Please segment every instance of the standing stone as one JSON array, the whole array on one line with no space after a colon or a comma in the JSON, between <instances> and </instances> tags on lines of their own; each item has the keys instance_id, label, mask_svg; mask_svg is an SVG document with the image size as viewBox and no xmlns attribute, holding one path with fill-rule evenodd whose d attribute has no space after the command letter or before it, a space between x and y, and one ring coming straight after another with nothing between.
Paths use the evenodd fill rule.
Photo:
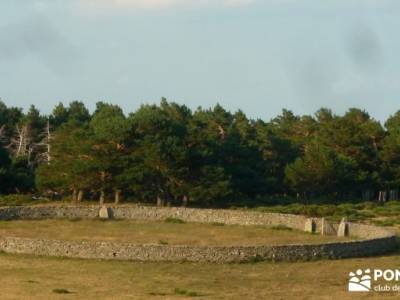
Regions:
<instances>
[{"instance_id":1,"label":"standing stone","mask_svg":"<svg viewBox=\"0 0 400 300\"><path fill-rule=\"evenodd\" d=\"M109 210L104 204L100 209L99 211L99 215L100 219L110 219L110 215Z\"/></svg>"},{"instance_id":2,"label":"standing stone","mask_svg":"<svg viewBox=\"0 0 400 300\"><path fill-rule=\"evenodd\" d=\"M316 232L316 223L314 219L310 218L306 220L305 227L305 232L314 233Z\"/></svg>"},{"instance_id":3,"label":"standing stone","mask_svg":"<svg viewBox=\"0 0 400 300\"><path fill-rule=\"evenodd\" d=\"M346 218L343 218L340 223L338 228L338 232L337 233L338 237L345 237L349 236L349 223L348 223Z\"/></svg>"},{"instance_id":4,"label":"standing stone","mask_svg":"<svg viewBox=\"0 0 400 300\"><path fill-rule=\"evenodd\" d=\"M324 218L322 218L321 223L321 235L334 235L336 234L335 230L331 224Z\"/></svg>"}]
</instances>

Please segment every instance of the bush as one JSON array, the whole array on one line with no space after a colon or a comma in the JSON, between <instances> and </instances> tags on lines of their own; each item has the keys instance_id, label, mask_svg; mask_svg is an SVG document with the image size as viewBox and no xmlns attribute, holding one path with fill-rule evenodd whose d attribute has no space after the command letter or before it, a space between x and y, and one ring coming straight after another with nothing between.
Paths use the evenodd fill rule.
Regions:
<instances>
[{"instance_id":1,"label":"bush","mask_svg":"<svg viewBox=\"0 0 400 300\"><path fill-rule=\"evenodd\" d=\"M244 263L254 264L265 261L265 259L261 256L259 255L255 255L257 256L254 256L250 258L247 261L241 262Z\"/></svg>"},{"instance_id":2,"label":"bush","mask_svg":"<svg viewBox=\"0 0 400 300\"><path fill-rule=\"evenodd\" d=\"M53 289L53 293L62 294L70 294L71 292L69 290L60 288L56 288L58 289Z\"/></svg>"},{"instance_id":3,"label":"bush","mask_svg":"<svg viewBox=\"0 0 400 300\"><path fill-rule=\"evenodd\" d=\"M273 226L272 225L271 229L276 230L292 231L293 229L285 225L281 224Z\"/></svg>"},{"instance_id":4,"label":"bush","mask_svg":"<svg viewBox=\"0 0 400 300\"><path fill-rule=\"evenodd\" d=\"M169 217L165 219L164 222L167 223L183 224L186 222L178 218L176 218Z\"/></svg>"},{"instance_id":5,"label":"bush","mask_svg":"<svg viewBox=\"0 0 400 300\"><path fill-rule=\"evenodd\" d=\"M389 218L381 220L375 220L372 222L376 225L381 226L394 226L400 224L400 218L398 217L391 217L393 218Z\"/></svg>"},{"instance_id":6,"label":"bush","mask_svg":"<svg viewBox=\"0 0 400 300\"><path fill-rule=\"evenodd\" d=\"M177 295L182 295L190 297L196 297L201 296L200 294L194 291L190 291L178 288L175 288L174 290L174 294Z\"/></svg>"},{"instance_id":7,"label":"bush","mask_svg":"<svg viewBox=\"0 0 400 300\"><path fill-rule=\"evenodd\" d=\"M324 217L334 221L340 221L343 217L347 217L351 221L360 221L370 219L379 216L395 216L400 214L400 202L392 201L387 203L383 206L377 206L377 204L372 202L356 203L345 203L337 205L329 204L315 204L305 205L296 203L285 206L280 205L269 207L261 207L254 209L263 212L281 213L286 214L304 215L310 217Z\"/></svg>"}]
</instances>

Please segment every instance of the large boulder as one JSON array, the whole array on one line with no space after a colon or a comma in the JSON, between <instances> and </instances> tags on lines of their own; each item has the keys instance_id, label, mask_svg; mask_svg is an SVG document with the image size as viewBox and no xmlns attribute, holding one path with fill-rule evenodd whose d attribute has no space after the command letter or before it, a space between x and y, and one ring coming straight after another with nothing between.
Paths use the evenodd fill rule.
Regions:
<instances>
[{"instance_id":1,"label":"large boulder","mask_svg":"<svg viewBox=\"0 0 400 300\"><path fill-rule=\"evenodd\" d=\"M311 218L310 218L306 220L305 225L305 232L314 233L316 232L316 226L317 228L315 220Z\"/></svg>"},{"instance_id":2,"label":"large boulder","mask_svg":"<svg viewBox=\"0 0 400 300\"><path fill-rule=\"evenodd\" d=\"M102 219L111 219L112 217L111 209L106 207L104 204L100 209L99 212L99 218Z\"/></svg>"},{"instance_id":3,"label":"large boulder","mask_svg":"<svg viewBox=\"0 0 400 300\"><path fill-rule=\"evenodd\" d=\"M336 235L336 231L334 227L329 221L324 218L322 218L321 221L321 234L327 236L332 235Z\"/></svg>"},{"instance_id":4,"label":"large boulder","mask_svg":"<svg viewBox=\"0 0 400 300\"><path fill-rule=\"evenodd\" d=\"M343 218L340 223L338 228L338 232L337 233L338 237L345 237L349 236L349 224L346 218Z\"/></svg>"}]
</instances>

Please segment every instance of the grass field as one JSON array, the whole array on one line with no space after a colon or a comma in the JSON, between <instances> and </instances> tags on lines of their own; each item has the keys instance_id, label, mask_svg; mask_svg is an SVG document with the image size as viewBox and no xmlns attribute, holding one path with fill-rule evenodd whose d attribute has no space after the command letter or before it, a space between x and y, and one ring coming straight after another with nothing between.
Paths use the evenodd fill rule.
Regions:
<instances>
[{"instance_id":1,"label":"grass field","mask_svg":"<svg viewBox=\"0 0 400 300\"><path fill-rule=\"evenodd\" d=\"M183 263L144 263L86 260L35 257L0 254L0 269L1 299L132 299L228 299L232 300L255 299L302 299L306 300L315 299L399 299L399 293L380 294L382 293L352 294L347 291L348 273L359 268L378 268L382 269L399 267L400 255L376 258L290 263L272 263L264 262L253 264L228 264L224 265Z\"/></svg>"},{"instance_id":2,"label":"grass field","mask_svg":"<svg viewBox=\"0 0 400 300\"><path fill-rule=\"evenodd\" d=\"M323 260L312 262L280 263L264 262L241 264L227 264L221 265L202 263L146 263L53 258L19 255L0 254L0 299L136 299L227 299L231 300L264 299L296 300L331 299L400 299L400 293L351 293L347 292L348 274L358 269L398 269L400 265L400 252L382 257L339 260ZM216 224L186 224L158 222L141 223L120 221L107 222L74 220L70 221L47 221L22 221L0 222L1 234L5 232L33 236L42 234L57 238L86 239L133 239L156 243L167 242L171 244L185 242L229 243L256 243L268 241L259 233L268 233L268 239L275 235L279 236L279 241L283 241L285 236L293 240L292 234L299 232L261 227L223 226ZM390 203L382 207L367 204L359 205L343 205L335 210L330 206L319 206L315 208L318 214L332 216L337 219L345 215L368 222L379 223L400 233L399 204ZM297 209L301 212L304 207L284 207L268 208L268 210L282 211L295 213ZM298 235L302 240L322 237L304 234ZM178 234L181 230L190 234ZM157 236L149 238L149 234Z\"/></svg>"},{"instance_id":3,"label":"grass field","mask_svg":"<svg viewBox=\"0 0 400 300\"><path fill-rule=\"evenodd\" d=\"M163 222L139 222L127 220L102 221L98 220L30 220L0 221L0 235L19 237L73 240L119 241L140 244L198 245L270 245L294 243L313 243L326 242L345 239L340 238L317 235L294 230L284 227L247 226L225 225L219 224L179 223L180 219L170 219Z\"/></svg>"}]
</instances>

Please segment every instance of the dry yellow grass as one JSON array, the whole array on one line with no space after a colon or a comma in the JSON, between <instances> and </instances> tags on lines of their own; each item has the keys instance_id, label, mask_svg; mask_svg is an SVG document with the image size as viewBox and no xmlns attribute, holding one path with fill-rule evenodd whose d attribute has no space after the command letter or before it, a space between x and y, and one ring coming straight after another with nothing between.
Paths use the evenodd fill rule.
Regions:
<instances>
[{"instance_id":1,"label":"dry yellow grass","mask_svg":"<svg viewBox=\"0 0 400 300\"><path fill-rule=\"evenodd\" d=\"M348 272L368 268L391 269L399 267L400 253L386 257L339 260L334 261L324 260L313 262L281 263L264 262L253 264L229 264L221 265L201 263L146 263L71 259L39 257L24 255L0 254L0 300L19 299L17 300L54 299L103 299L107 300L144 299L209 299L250 300L254 299L287 300L371 299L399 299L399 293L351 293L347 292ZM50 221L36 221L0 222L0 229L8 231L19 222L19 226L25 227L24 232L39 233L46 228L55 235L59 234L73 238L87 236L87 232L80 232L88 225L99 236L103 237L105 228L109 236L108 226L116 230L124 228L130 231L141 223L134 223L129 226L124 222L105 222L91 221L77 222L63 221L67 228ZM293 232L270 230L262 227L222 226L191 224L142 223L147 228L155 227L150 231L153 233L163 227L166 231L193 230L197 238L202 238L199 234L207 233L209 238L211 230L224 230L225 239L232 240L232 235L241 232L237 238L246 240L249 230L257 230L272 231L280 235ZM253 238L247 241L254 242ZM311 236L319 239L319 236Z\"/></svg>"},{"instance_id":2,"label":"dry yellow grass","mask_svg":"<svg viewBox=\"0 0 400 300\"><path fill-rule=\"evenodd\" d=\"M303 300L322 299L399 299L399 293L385 294L372 293L362 294L350 294L347 290L348 273L359 268L398 268L400 256L389 256L378 258L354 259L348 260L287 263L228 264L224 265L183 263L143 263L70 259L48 258L0 254L0 277L1 289L0 300L15 299L136 299L220 299L241 300L262 299ZM57 294L56 291L69 291L71 294Z\"/></svg>"},{"instance_id":3,"label":"dry yellow grass","mask_svg":"<svg viewBox=\"0 0 400 300\"><path fill-rule=\"evenodd\" d=\"M304 232L269 228L264 226L220 226L220 224L207 224L191 223L179 224L160 222L138 222L125 220L117 221L82 220L31 220L20 220L16 221L0 221L0 235L19 237L73 240L94 240L130 242L140 244L157 243L167 243L173 245L268 245L295 243L317 243L345 239L309 234Z\"/></svg>"}]
</instances>

